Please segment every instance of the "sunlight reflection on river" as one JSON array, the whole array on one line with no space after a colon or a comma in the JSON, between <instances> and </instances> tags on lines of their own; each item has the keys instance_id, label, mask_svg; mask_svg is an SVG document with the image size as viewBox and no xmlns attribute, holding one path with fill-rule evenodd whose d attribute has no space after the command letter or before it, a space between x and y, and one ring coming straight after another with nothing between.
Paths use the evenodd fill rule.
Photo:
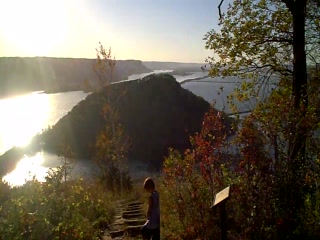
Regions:
<instances>
[{"instance_id":1,"label":"sunlight reflection on river","mask_svg":"<svg viewBox=\"0 0 320 240\"><path fill-rule=\"evenodd\" d=\"M25 156L19 161L14 170L3 177L2 180L9 183L12 186L19 186L23 185L27 181L34 179L40 182L44 182L48 172L50 169L55 170L59 165L63 165L63 159L57 155L45 152L39 152L32 156ZM68 176L72 178L77 177L91 176L93 167L89 160L85 159L78 159L74 162L71 158L69 161L72 167L72 171Z\"/></svg>"},{"instance_id":2,"label":"sunlight reflection on river","mask_svg":"<svg viewBox=\"0 0 320 240\"><path fill-rule=\"evenodd\" d=\"M12 98L4 99L0 101L0 108L2 115L0 119L0 127L1 131L0 142L0 150L2 154L6 149L7 150L13 146L22 146L26 145L35 134L40 131L43 124L48 121L49 114L50 104L49 98L44 94L31 93L25 95Z\"/></svg>"},{"instance_id":3,"label":"sunlight reflection on river","mask_svg":"<svg viewBox=\"0 0 320 240\"><path fill-rule=\"evenodd\" d=\"M79 91L72 92L51 94L35 92L19 96L0 100L0 110L1 114L0 123L0 155L14 146L24 146L29 143L32 137L46 128L55 124L62 117L72 109L72 107L85 98L89 94Z\"/></svg>"},{"instance_id":4,"label":"sunlight reflection on river","mask_svg":"<svg viewBox=\"0 0 320 240\"><path fill-rule=\"evenodd\" d=\"M1 114L0 123L0 155L14 146L23 146L29 143L32 137L44 129L57 123L58 120L65 115L79 102L85 98L88 94L81 91L72 92L49 94L35 92L15 97L3 99L0 100L0 110ZM30 180L35 176L39 181L43 181L49 168L59 165L59 159L57 156L43 153L38 153L34 156L26 156L21 159L17 165L14 171L6 175L3 179L13 186L24 184L25 180Z\"/></svg>"},{"instance_id":5,"label":"sunlight reflection on river","mask_svg":"<svg viewBox=\"0 0 320 240\"><path fill-rule=\"evenodd\" d=\"M48 166L44 166L45 160L45 158L48 158L49 156L44 155L41 151L34 156L29 157L27 156L20 160L16 166L15 170L3 177L3 181L7 181L10 185L17 186L22 185L27 181L31 180L34 178L37 180L41 182L45 181L45 177L47 176L47 171L49 170ZM58 157L56 157L55 161L47 161L50 159L46 159L46 162L51 162L51 164L55 163L54 165L58 164Z\"/></svg>"}]
</instances>

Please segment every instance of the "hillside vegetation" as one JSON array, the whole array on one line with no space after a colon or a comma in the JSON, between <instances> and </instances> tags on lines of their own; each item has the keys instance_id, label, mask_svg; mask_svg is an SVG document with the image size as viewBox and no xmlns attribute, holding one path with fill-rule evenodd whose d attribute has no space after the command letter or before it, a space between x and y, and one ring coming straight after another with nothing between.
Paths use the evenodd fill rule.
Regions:
<instances>
[{"instance_id":1,"label":"hillside vegetation","mask_svg":"<svg viewBox=\"0 0 320 240\"><path fill-rule=\"evenodd\" d=\"M161 166L163 157L167 152L168 148L172 147L183 150L189 146L189 135L200 130L204 115L209 109L209 103L182 88L171 75L165 74L151 75L137 81L125 82L111 85L100 92L91 94L83 101L76 106L54 126L36 138L35 141L41 141L45 142L45 149L57 153L62 145L70 145L73 151L79 156L89 158L93 153L94 146L98 135L104 127L104 117L102 113L103 105L103 100L108 96L107 92L110 92L111 104L119 111L119 120L122 125L126 135L130 137L131 147L128 158L132 161L138 160L150 163L154 167L158 168Z\"/></svg>"}]
</instances>

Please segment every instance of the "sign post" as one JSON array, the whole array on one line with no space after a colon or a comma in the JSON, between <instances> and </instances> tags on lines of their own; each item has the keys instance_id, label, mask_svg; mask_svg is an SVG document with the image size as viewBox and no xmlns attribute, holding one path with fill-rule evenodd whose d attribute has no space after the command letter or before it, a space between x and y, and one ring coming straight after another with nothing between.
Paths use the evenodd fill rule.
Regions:
<instances>
[{"instance_id":1,"label":"sign post","mask_svg":"<svg viewBox=\"0 0 320 240\"><path fill-rule=\"evenodd\" d=\"M226 200L229 199L230 193L230 186L229 186L216 194L214 202L211 208L219 207L220 215L220 220L221 236L221 240L227 240L227 217L226 204Z\"/></svg>"}]
</instances>

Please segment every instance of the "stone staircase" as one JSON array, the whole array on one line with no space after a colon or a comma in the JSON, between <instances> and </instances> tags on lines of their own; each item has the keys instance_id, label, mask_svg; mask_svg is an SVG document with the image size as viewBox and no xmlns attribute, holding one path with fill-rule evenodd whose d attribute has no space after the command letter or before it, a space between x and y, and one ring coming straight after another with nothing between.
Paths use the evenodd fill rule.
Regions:
<instances>
[{"instance_id":1,"label":"stone staircase","mask_svg":"<svg viewBox=\"0 0 320 240\"><path fill-rule=\"evenodd\" d=\"M114 223L109 226L109 230L105 231L105 236L102 237L103 240L117 239L118 240L122 239L126 239L126 237L135 238L140 236L140 230L142 226L146 221L146 217L142 210L142 202L138 201L120 201L116 210L116 214Z\"/></svg>"}]
</instances>

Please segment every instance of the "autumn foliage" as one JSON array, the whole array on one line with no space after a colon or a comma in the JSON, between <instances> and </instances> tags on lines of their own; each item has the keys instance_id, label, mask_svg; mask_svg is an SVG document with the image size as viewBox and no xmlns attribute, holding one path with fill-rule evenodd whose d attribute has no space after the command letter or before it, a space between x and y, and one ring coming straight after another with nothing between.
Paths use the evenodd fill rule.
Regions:
<instances>
[{"instance_id":1,"label":"autumn foliage","mask_svg":"<svg viewBox=\"0 0 320 240\"><path fill-rule=\"evenodd\" d=\"M205 115L201 131L190 138L192 147L183 153L172 150L164 163L164 192L165 198L163 219L166 229L165 234L170 239L216 239L219 234L219 211L210 210L215 194L227 186L231 185L231 197L227 204L228 218L228 233L231 239L283 239L292 234L293 226L297 226L295 234L307 236L312 239L319 237L319 229L317 225L319 214L319 195L317 186L319 165L319 140L315 134L319 126L319 119L313 107L308 108L306 117L296 112L288 105L292 104L290 91L283 88L273 92L268 101L260 104L255 111L241 121L237 130L228 128L224 124L223 114L212 109ZM290 156L289 142L291 138L291 127L293 122L300 125L307 133L307 155L306 164L295 170L292 166ZM300 211L299 219L292 221L290 207L295 194L303 194L303 207ZM288 188L289 184L296 178L300 179L301 186ZM296 192L295 189L303 189L305 192ZM314 101L311 105L316 106Z\"/></svg>"}]
</instances>

